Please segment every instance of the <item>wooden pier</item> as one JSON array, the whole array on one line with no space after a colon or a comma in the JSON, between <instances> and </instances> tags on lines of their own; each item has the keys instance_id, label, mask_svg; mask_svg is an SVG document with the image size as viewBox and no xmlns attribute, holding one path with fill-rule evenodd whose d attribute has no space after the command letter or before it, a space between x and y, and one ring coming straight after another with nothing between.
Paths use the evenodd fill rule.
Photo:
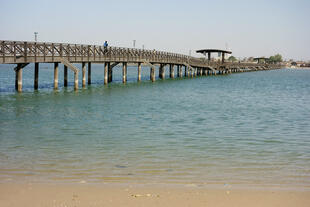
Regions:
<instances>
[{"instance_id":1,"label":"wooden pier","mask_svg":"<svg viewBox=\"0 0 310 207\"><path fill-rule=\"evenodd\" d=\"M141 71L142 65L150 67L150 80L154 82L157 79L155 74L158 66L159 78L164 79L165 75L164 67L169 65L169 77L174 79L177 70L177 77L191 77L211 75L224 74L262 70L280 69L282 65L253 63L231 63L225 62L223 54L228 51L223 51L222 56L222 61L216 62L210 61L210 53L208 53L208 59L202 58L197 58L185 55L160 51L139 49L114 47L103 48L103 46L95 45L66 44L56 43L33 42L9 41L0 41L0 64L16 64L15 71L15 87L17 91L22 92L22 69L30 63L34 63L35 68L34 79L34 89L38 89L39 81L39 63L54 63L54 89L58 89L59 64L63 64L64 84L65 88L68 84L68 67L74 74L74 89L77 90L79 85L79 69L72 64L80 63L82 66L82 87L86 87L86 71L88 75L87 85L91 85L91 63L99 63L103 64L104 76L104 84L112 83L113 72L113 68L118 65L122 65L122 80L125 84L127 80L127 68L128 64L137 64L137 81L141 81ZM220 50L210 50L209 52L217 52Z\"/></svg>"}]
</instances>

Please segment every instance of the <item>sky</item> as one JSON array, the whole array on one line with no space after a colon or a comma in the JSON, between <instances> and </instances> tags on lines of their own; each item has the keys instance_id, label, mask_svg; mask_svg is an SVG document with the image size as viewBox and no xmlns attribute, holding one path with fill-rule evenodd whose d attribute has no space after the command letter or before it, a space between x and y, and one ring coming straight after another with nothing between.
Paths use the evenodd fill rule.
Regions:
<instances>
[{"instance_id":1,"label":"sky","mask_svg":"<svg viewBox=\"0 0 310 207\"><path fill-rule=\"evenodd\" d=\"M84 0L0 0L0 40L34 41L34 32L38 32L38 41L47 42L86 44L95 44L102 45L106 39L110 46L133 47L133 40L136 40L136 48L154 49L163 51L174 52L188 55L191 50L191 55L199 57L200 55L195 53L195 50L209 48L230 49L236 58L270 56L279 53L286 59L303 60L310 60L310 0L195 0Z\"/></svg>"}]
</instances>

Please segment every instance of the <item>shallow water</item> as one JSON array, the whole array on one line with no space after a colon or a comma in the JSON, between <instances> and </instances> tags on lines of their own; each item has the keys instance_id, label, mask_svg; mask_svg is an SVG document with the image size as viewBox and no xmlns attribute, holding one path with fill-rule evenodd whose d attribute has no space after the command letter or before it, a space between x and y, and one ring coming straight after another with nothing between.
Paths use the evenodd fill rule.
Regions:
<instances>
[{"instance_id":1,"label":"shallow water","mask_svg":"<svg viewBox=\"0 0 310 207\"><path fill-rule=\"evenodd\" d=\"M173 183L228 183L299 186L310 187L310 70L292 70L288 69L203 77L159 80L154 83L149 81L149 68L143 68L142 83L136 83L136 67L128 67L128 84L121 84L121 68L115 68L113 84L103 86L103 65L92 65L92 85L78 91L73 91L73 74L69 73L69 87L65 89L60 85L59 91L53 91L53 65L42 64L40 72L39 91L33 91L33 64L24 68L23 81L23 94L15 93L13 66L0 65L0 182L16 181L49 182L67 182L71 183L83 181L93 183L112 182ZM62 83L62 74L60 69L60 83Z\"/></svg>"}]
</instances>

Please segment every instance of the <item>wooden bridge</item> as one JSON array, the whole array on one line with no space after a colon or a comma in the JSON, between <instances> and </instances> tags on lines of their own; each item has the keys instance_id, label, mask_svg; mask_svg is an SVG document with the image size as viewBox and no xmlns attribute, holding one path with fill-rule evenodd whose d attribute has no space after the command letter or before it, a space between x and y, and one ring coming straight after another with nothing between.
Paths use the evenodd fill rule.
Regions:
<instances>
[{"instance_id":1,"label":"wooden bridge","mask_svg":"<svg viewBox=\"0 0 310 207\"><path fill-rule=\"evenodd\" d=\"M164 67L169 64L170 78L175 78L175 66L178 77L186 76L193 77L195 76L223 74L235 72L240 72L261 70L280 69L280 65L261 64L251 63L228 63L223 61L219 62L213 62L204 58L197 58L181 54L150 50L115 47L110 47L104 48L103 46L95 45L67 44L56 43L34 42L6 41L0 41L0 64L18 64L14 69L16 73L15 82L15 87L18 92L22 91L22 72L24 67L31 63L35 63L34 84L34 88L38 90L39 63L54 63L54 88L58 90L58 77L59 63L64 64L64 86L68 86L68 68L74 72L74 89L78 89L78 81L79 69L73 63L82 63L82 87L86 87L86 64L88 71L88 84L91 84L91 63L100 63L104 64L104 85L112 81L113 67L119 64L122 64L123 83L127 82L127 64L132 63L137 64L137 80L141 82L141 65L145 65L150 67L150 80L155 81L157 66L159 64L159 78L163 79L165 75Z\"/></svg>"}]
</instances>

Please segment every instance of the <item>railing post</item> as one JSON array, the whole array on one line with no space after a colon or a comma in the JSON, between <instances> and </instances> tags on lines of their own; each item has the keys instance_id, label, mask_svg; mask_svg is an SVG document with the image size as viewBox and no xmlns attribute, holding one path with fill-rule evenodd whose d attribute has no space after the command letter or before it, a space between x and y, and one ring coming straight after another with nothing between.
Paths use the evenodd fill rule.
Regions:
<instances>
[{"instance_id":1,"label":"railing post","mask_svg":"<svg viewBox=\"0 0 310 207\"><path fill-rule=\"evenodd\" d=\"M14 62L16 62L16 42L13 42L13 48L14 58Z\"/></svg>"},{"instance_id":2,"label":"railing post","mask_svg":"<svg viewBox=\"0 0 310 207\"><path fill-rule=\"evenodd\" d=\"M24 42L24 61L27 62L27 42Z\"/></svg>"},{"instance_id":3,"label":"railing post","mask_svg":"<svg viewBox=\"0 0 310 207\"><path fill-rule=\"evenodd\" d=\"M81 60L83 61L84 52L82 44L80 47L81 53Z\"/></svg>"},{"instance_id":4,"label":"railing post","mask_svg":"<svg viewBox=\"0 0 310 207\"><path fill-rule=\"evenodd\" d=\"M90 45L88 45L87 48L88 49L87 54L87 59L89 63L89 57L90 59L89 55L90 57Z\"/></svg>"},{"instance_id":5,"label":"railing post","mask_svg":"<svg viewBox=\"0 0 310 207\"><path fill-rule=\"evenodd\" d=\"M3 55L3 63L5 63L5 43L3 40L1 45L3 54L2 57Z\"/></svg>"},{"instance_id":6,"label":"railing post","mask_svg":"<svg viewBox=\"0 0 310 207\"><path fill-rule=\"evenodd\" d=\"M67 52L66 50L67 54L67 58L69 62L70 60L70 53L71 49L70 51L70 46L71 45L67 44Z\"/></svg>"},{"instance_id":7,"label":"railing post","mask_svg":"<svg viewBox=\"0 0 310 207\"><path fill-rule=\"evenodd\" d=\"M77 47L76 43L74 49L75 57L75 61L77 61Z\"/></svg>"},{"instance_id":8,"label":"railing post","mask_svg":"<svg viewBox=\"0 0 310 207\"><path fill-rule=\"evenodd\" d=\"M96 51L95 50L96 48L94 44L93 48L93 52L94 62L96 57Z\"/></svg>"},{"instance_id":9,"label":"railing post","mask_svg":"<svg viewBox=\"0 0 310 207\"><path fill-rule=\"evenodd\" d=\"M43 48L44 46L43 50L44 56L44 63L46 59L46 43L43 43Z\"/></svg>"},{"instance_id":10,"label":"railing post","mask_svg":"<svg viewBox=\"0 0 310 207\"><path fill-rule=\"evenodd\" d=\"M60 46L60 57L63 57L63 48L61 43Z\"/></svg>"},{"instance_id":11,"label":"railing post","mask_svg":"<svg viewBox=\"0 0 310 207\"><path fill-rule=\"evenodd\" d=\"M55 50L54 47L54 43L52 43L52 61L54 61L54 54Z\"/></svg>"},{"instance_id":12,"label":"railing post","mask_svg":"<svg viewBox=\"0 0 310 207\"><path fill-rule=\"evenodd\" d=\"M37 60L37 43L35 41L34 46L34 51L35 63Z\"/></svg>"}]
</instances>

